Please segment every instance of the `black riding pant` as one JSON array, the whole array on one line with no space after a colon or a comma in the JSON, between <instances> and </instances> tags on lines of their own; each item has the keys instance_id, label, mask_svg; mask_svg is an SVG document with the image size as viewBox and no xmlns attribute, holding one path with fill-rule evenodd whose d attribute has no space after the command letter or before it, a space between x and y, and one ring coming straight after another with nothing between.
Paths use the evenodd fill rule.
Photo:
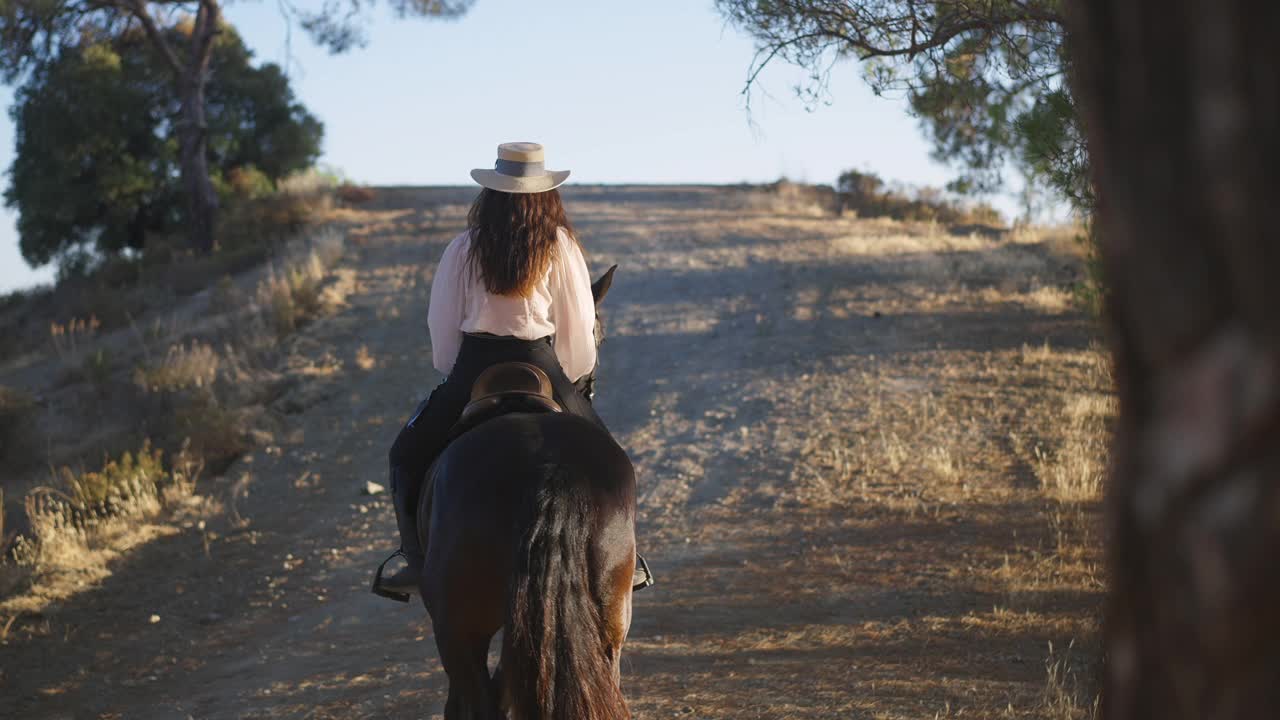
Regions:
<instances>
[{"instance_id":1,"label":"black riding pant","mask_svg":"<svg viewBox=\"0 0 1280 720\"><path fill-rule=\"evenodd\" d=\"M479 375L490 366L504 362L517 361L533 364L546 372L553 386L556 399L567 412L584 417L605 427L590 402L578 392L572 381L566 376L553 349L551 338L532 340L496 336L466 334L464 338L452 371L418 408L414 415L400 431L389 453L390 466L400 468L403 473L392 473L392 478L402 477L413 483L413 488L404 488L413 507L425 473L446 445L450 431L459 419L470 398L472 386Z\"/></svg>"}]
</instances>

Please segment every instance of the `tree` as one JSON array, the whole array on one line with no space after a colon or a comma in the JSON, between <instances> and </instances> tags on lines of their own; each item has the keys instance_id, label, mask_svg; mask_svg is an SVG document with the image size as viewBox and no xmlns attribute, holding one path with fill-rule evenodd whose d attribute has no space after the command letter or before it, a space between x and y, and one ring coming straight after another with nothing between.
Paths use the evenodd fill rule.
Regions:
<instances>
[{"instance_id":1,"label":"tree","mask_svg":"<svg viewBox=\"0 0 1280 720\"><path fill-rule=\"evenodd\" d=\"M166 68L168 82L179 109L175 124L186 212L185 220L193 246L204 253L212 250L218 201L208 167L208 127L206 96L215 38L224 26L221 17L221 0L0 0L0 69L9 83L17 82L66 51L90 41L103 42L132 31L142 31ZM289 0L282 0L281 7L319 42L338 53L362 42L362 10L371 5L360 0L326 0L319 11L297 10ZM465 12L472 0L388 0L398 16L453 17ZM180 16L191 18L191 30L176 38L162 31Z\"/></svg>"},{"instance_id":2,"label":"tree","mask_svg":"<svg viewBox=\"0 0 1280 720\"><path fill-rule=\"evenodd\" d=\"M1280 544L1280 330L1275 200L1280 190L1280 47L1273 38L1280 5L1254 1L1078 0L1072 42L1075 79L1092 162L1101 252L1112 279L1108 311L1121 407L1109 493L1109 590L1104 640L1107 656L1102 715L1114 719L1262 718L1280 715L1280 576L1275 553Z\"/></svg>"},{"instance_id":3,"label":"tree","mask_svg":"<svg viewBox=\"0 0 1280 720\"><path fill-rule=\"evenodd\" d=\"M5 202L19 211L20 247L25 259L34 266L72 256L88 245L103 253L142 247L148 234L175 232L183 223L180 143L172 132L181 111L170 90L167 67L144 32L134 29L104 40L86 39L81 45L65 47L56 57L34 69L17 93L12 113L17 144ZM251 66L252 55L232 28L222 28L212 46L209 66L219 80L208 89L206 154L211 185L238 169L256 169L272 180L312 164L319 155L323 126L295 100L286 78L276 65ZM162 31L168 43L178 45L193 28L186 25Z\"/></svg>"},{"instance_id":4,"label":"tree","mask_svg":"<svg viewBox=\"0 0 1280 720\"><path fill-rule=\"evenodd\" d=\"M757 49L744 92L749 94L762 69L777 58L805 68L810 77L796 91L810 103L823 100L836 62L847 57L862 61L868 82L876 93L903 93L933 140L935 158L962 166L963 174L952 186L953 190L985 192L1000 188L1006 162L1018 162L1031 179L1048 184L1083 208L1089 204L1087 159L1077 126L1074 102L1066 82L1067 65L1063 41L1065 31L1058 0L715 0L726 19L757 39Z\"/></svg>"}]
</instances>

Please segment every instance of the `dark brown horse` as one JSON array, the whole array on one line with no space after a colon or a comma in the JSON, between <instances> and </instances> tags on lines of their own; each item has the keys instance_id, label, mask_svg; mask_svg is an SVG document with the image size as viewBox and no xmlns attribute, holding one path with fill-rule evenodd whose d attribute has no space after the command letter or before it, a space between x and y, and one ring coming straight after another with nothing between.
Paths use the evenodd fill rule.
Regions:
<instances>
[{"instance_id":1,"label":"dark brown horse","mask_svg":"<svg viewBox=\"0 0 1280 720\"><path fill-rule=\"evenodd\" d=\"M630 625L632 581L635 564L635 478L632 463L607 430L589 420L566 413L515 413L487 421L456 439L435 462L429 540L420 594L431 617L437 647L449 681L445 720L497 719L509 716L514 720L615 720L631 716L620 689L620 653ZM500 628L503 632L500 664L492 675L487 662L489 643Z\"/></svg>"}]
</instances>

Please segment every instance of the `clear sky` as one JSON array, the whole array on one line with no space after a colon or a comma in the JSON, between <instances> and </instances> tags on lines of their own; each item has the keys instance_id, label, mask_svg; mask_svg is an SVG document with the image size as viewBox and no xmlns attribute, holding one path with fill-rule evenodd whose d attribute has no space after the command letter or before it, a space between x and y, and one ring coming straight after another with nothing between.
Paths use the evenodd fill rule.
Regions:
<instances>
[{"instance_id":1,"label":"clear sky","mask_svg":"<svg viewBox=\"0 0 1280 720\"><path fill-rule=\"evenodd\" d=\"M762 182L781 177L829 184L846 168L872 169L887 179L940 186L954 175L948 168L930 160L928 144L901 101L874 97L861 80L857 65L839 65L832 77L830 104L808 110L791 90L802 73L779 63L763 74L748 115L741 92L753 53L751 40L723 23L709 0L652 0L646 4L613 0L477 0L469 14L455 22L401 19L375 12L366 47L331 57L295 28L291 37L274 1L229 2L225 12L261 61L287 62L296 94L326 125L323 161L356 181L371 184L468 184L470 168L491 166L498 142L528 139L546 144L548 168L572 170L571 183ZM0 210L0 292L49 280L52 269L30 270L18 254L13 213ZM8 168L13 156L13 127L7 115L0 119L0 167ZM12 90L2 90L0 103L9 107ZM316 0L297 0L305 8ZM1006 198L996 205L1013 208Z\"/></svg>"}]
</instances>

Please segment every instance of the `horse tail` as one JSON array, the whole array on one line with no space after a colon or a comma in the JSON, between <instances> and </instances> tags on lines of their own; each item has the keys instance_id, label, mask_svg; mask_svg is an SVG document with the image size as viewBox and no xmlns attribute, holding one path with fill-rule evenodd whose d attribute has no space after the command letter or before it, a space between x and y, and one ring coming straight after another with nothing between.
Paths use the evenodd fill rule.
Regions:
<instances>
[{"instance_id":1,"label":"horse tail","mask_svg":"<svg viewBox=\"0 0 1280 720\"><path fill-rule=\"evenodd\" d=\"M503 692L512 720L622 720L631 716L614 676L607 652L606 627L603 610L592 581L589 557L594 507L587 481L560 467L536 489L532 511L516 553L510 586L501 659Z\"/></svg>"}]
</instances>

